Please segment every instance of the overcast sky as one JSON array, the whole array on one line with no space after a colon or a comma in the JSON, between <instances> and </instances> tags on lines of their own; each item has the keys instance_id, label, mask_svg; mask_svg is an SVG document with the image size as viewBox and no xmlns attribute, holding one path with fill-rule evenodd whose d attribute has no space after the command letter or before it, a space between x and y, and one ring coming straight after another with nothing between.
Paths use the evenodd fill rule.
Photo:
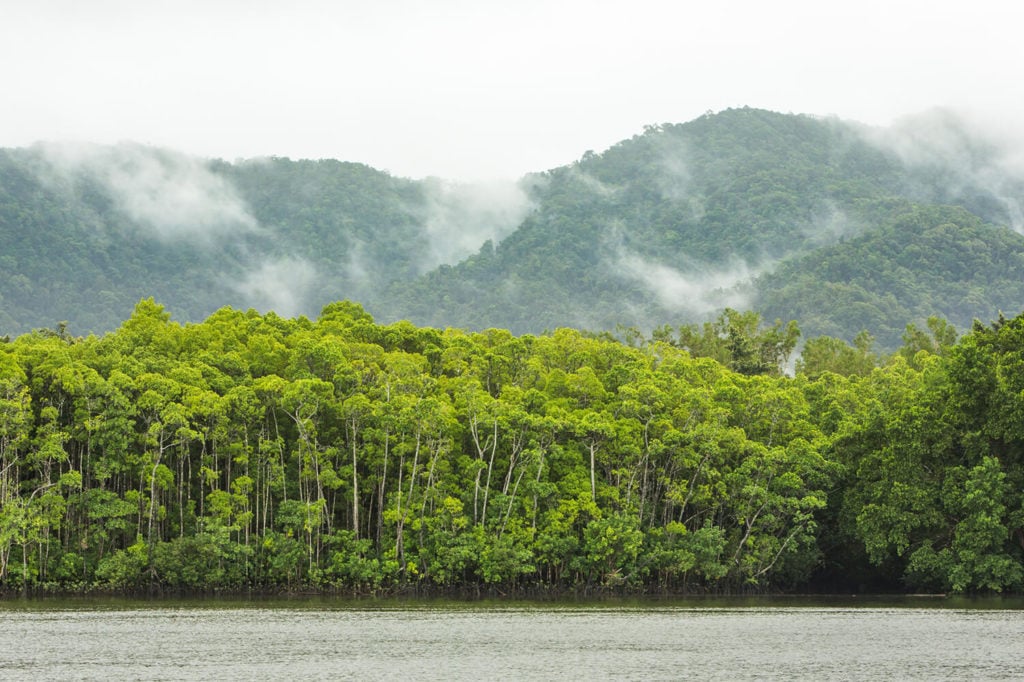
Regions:
<instances>
[{"instance_id":1,"label":"overcast sky","mask_svg":"<svg viewBox=\"0 0 1024 682\"><path fill-rule=\"evenodd\" d=\"M26 146L38 140L135 141L228 160L267 155L359 161L401 176L473 180L518 176L572 162L589 149L600 151L656 122L685 122L707 111L747 105L785 112L831 115L883 126L897 117L938 106L965 108L1003 127L1024 120L1024 6L1005 0L958 2L841 1L523 0L492 2L485 0L173 0L0 0L0 147Z\"/></svg>"}]
</instances>

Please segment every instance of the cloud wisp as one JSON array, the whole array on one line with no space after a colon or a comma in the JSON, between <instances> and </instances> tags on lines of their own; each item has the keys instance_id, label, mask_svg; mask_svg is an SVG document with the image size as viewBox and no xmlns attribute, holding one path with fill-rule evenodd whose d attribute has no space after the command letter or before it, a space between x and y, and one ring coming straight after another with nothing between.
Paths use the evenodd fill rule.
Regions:
<instances>
[{"instance_id":1,"label":"cloud wisp","mask_svg":"<svg viewBox=\"0 0 1024 682\"><path fill-rule=\"evenodd\" d=\"M684 271L646 259L636 254L620 250L615 261L616 270L624 277L641 283L652 293L663 308L697 317L703 317L725 308L746 309L750 307L750 294L742 286L764 272L768 268L752 268L744 262L736 261L725 266L713 267L694 265Z\"/></svg>"},{"instance_id":2,"label":"cloud wisp","mask_svg":"<svg viewBox=\"0 0 1024 682\"><path fill-rule=\"evenodd\" d=\"M85 179L97 183L109 197L115 209L148 235L166 241L184 240L208 244L224 238L260 230L258 223L228 181L211 171L202 160L175 152L126 143L110 146L76 143L47 143L36 146L44 162L39 179L50 184L57 182L73 186Z\"/></svg>"},{"instance_id":3,"label":"cloud wisp","mask_svg":"<svg viewBox=\"0 0 1024 682\"><path fill-rule=\"evenodd\" d=\"M427 272L442 264L454 264L477 252L488 239L495 245L515 230L534 207L528 192L528 182L495 181L478 183L455 183L432 178L424 181L425 207L422 212L423 228L429 242L429 252L424 254L419 266L420 273Z\"/></svg>"},{"instance_id":4,"label":"cloud wisp","mask_svg":"<svg viewBox=\"0 0 1024 682\"><path fill-rule=\"evenodd\" d=\"M887 128L869 128L864 130L864 137L871 143L894 154L911 170L924 172L940 178L940 186L914 188L918 192L944 193L950 196L927 196L932 200L977 200L979 194L990 196L1002 209L1000 218L1017 233L1024 234L1024 138L1008 129L968 113L949 109L934 109L918 114L902 118Z\"/></svg>"},{"instance_id":5,"label":"cloud wisp","mask_svg":"<svg viewBox=\"0 0 1024 682\"><path fill-rule=\"evenodd\" d=\"M243 296L243 306L252 307L263 312L272 311L283 317L293 317L307 312L306 307L309 294L318 277L316 267L304 259L291 256L264 260L246 272L240 280L224 282L227 286Z\"/></svg>"}]
</instances>

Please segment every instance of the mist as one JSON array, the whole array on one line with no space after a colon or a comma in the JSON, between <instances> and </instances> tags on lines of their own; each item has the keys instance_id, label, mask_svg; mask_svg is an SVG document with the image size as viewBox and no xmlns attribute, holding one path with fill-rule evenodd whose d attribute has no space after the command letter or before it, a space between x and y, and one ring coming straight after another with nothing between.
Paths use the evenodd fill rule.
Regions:
<instances>
[{"instance_id":1,"label":"mist","mask_svg":"<svg viewBox=\"0 0 1024 682\"><path fill-rule=\"evenodd\" d=\"M433 177L423 181L425 204L422 211L423 229L429 244L429 252L424 254L418 264L420 275L444 264L454 264L476 253L488 239L496 245L517 228L534 207L528 192L533 180L525 179L519 182L505 181L494 181L474 183L455 183Z\"/></svg>"},{"instance_id":2,"label":"mist","mask_svg":"<svg viewBox=\"0 0 1024 682\"><path fill-rule=\"evenodd\" d=\"M258 223L228 181L212 172L202 160L172 151L156 149L130 143L107 146L79 143L43 143L35 146L45 164L40 170L40 180L48 185L60 184L73 189L86 180L97 183L108 196L114 208L144 233L164 241L186 240L191 242L210 243L229 237L259 230Z\"/></svg>"},{"instance_id":3,"label":"mist","mask_svg":"<svg viewBox=\"0 0 1024 682\"><path fill-rule=\"evenodd\" d=\"M307 308L309 295L318 275L316 268L306 260L294 257L282 257L264 260L252 268L239 281L225 281L224 285L242 295L244 307L252 307L262 312L273 311L282 317L291 317L310 312Z\"/></svg>"},{"instance_id":4,"label":"mist","mask_svg":"<svg viewBox=\"0 0 1024 682\"><path fill-rule=\"evenodd\" d=\"M694 175L691 169L690 152L687 142L679 136L673 133L672 129L661 126L648 126L644 137L653 150L654 167L658 170L655 180L655 184L662 198L674 202L688 202L693 206L699 206L695 219L700 219L703 209L700 203L703 198L696 196Z\"/></svg>"},{"instance_id":5,"label":"mist","mask_svg":"<svg viewBox=\"0 0 1024 682\"><path fill-rule=\"evenodd\" d=\"M982 200L986 194L998 203L1000 215L987 215L987 219L1005 223L1017 233L1024 234L1024 137L1012 126L953 109L933 109L922 113L901 118L888 128L866 128L863 132L869 142L896 155L908 169L936 178L936 186L915 186L910 188L911 193L924 194L926 199L939 201L953 199L972 205Z\"/></svg>"},{"instance_id":6,"label":"mist","mask_svg":"<svg viewBox=\"0 0 1024 682\"><path fill-rule=\"evenodd\" d=\"M814 247L820 247L832 245L845 238L854 237L862 233L865 227L862 223L853 219L834 202L826 202L814 215L811 222L804 225L802 231L808 245Z\"/></svg>"},{"instance_id":7,"label":"mist","mask_svg":"<svg viewBox=\"0 0 1024 682\"><path fill-rule=\"evenodd\" d=\"M751 297L741 286L764 272L752 268L744 262L736 260L723 267L711 267L694 264L684 271L646 259L634 253L619 251L615 266L620 275L643 284L656 298L659 304L667 310L686 314L696 317L705 317L727 307L744 310L751 307Z\"/></svg>"}]
</instances>

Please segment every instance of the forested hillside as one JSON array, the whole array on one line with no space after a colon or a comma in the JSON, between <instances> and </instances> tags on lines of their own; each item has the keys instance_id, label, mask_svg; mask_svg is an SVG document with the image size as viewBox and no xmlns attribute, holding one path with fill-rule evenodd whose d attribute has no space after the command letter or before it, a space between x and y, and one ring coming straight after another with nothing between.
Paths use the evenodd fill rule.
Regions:
<instances>
[{"instance_id":1,"label":"forested hillside","mask_svg":"<svg viewBox=\"0 0 1024 682\"><path fill-rule=\"evenodd\" d=\"M576 162L529 176L517 183L464 184L402 179L353 162L292 160L206 161L128 144L111 147L48 145L0 152L0 337L66 322L75 334L113 330L140 298L154 296L184 321L199 321L223 305L311 317L331 300L358 300L380 320L479 330L494 327L533 334L563 326L603 330L701 323L727 309L760 311L769 319L797 320L808 339L824 334L849 341L866 329L884 350L897 348L905 325L937 314L959 327L1022 309L1024 273L1024 178L1012 148L948 114L935 113L886 129L870 129L841 121L743 108L709 114L687 123L653 126L601 153L587 152Z\"/></svg>"},{"instance_id":2,"label":"forested hillside","mask_svg":"<svg viewBox=\"0 0 1024 682\"><path fill-rule=\"evenodd\" d=\"M849 340L866 328L884 348L896 348L905 324L940 314L962 327L1023 305L1024 238L1012 230L1024 190L1009 170L1001 170L999 150L974 148L971 137L953 121L945 121L932 140L902 137L897 131L885 139L839 121L743 109L709 115L686 124L657 126L600 154L588 153L577 163L545 173L537 191L537 209L517 231L496 246L488 243L476 256L450 269L438 270L395 293L394 299L407 302L401 313L420 323L471 327L506 326L523 333L567 324L600 330L635 325L644 328L708 318L724 307L758 310L773 318L797 319L806 336L835 335ZM960 212L942 208L943 203L961 206Z\"/></svg>"},{"instance_id":3,"label":"forested hillside","mask_svg":"<svg viewBox=\"0 0 1024 682\"><path fill-rule=\"evenodd\" d=\"M757 279L757 306L767 317L790 316L801 321L801 328L815 333L848 338L850 329L870 330L888 349L896 346L906 326L900 320L921 322L939 311L962 328L969 327L972 319L1019 311L1024 303L1024 243L1017 233L985 224L981 219L959 207L917 205L893 202L890 214L871 231L781 263L776 270Z\"/></svg>"},{"instance_id":4,"label":"forested hillside","mask_svg":"<svg viewBox=\"0 0 1024 682\"><path fill-rule=\"evenodd\" d=\"M1022 420L1024 317L977 326L961 340L937 317L926 331L911 329L902 351L876 365L868 350L817 342L791 379L779 370L795 339L787 328L763 326L755 315L731 311L705 333L624 344L565 328L538 337L494 329L476 333L377 323L355 303L331 303L314 322L222 308L202 323L180 325L152 300L140 302L117 332L81 339L57 332L34 332L0 344L0 589L425 589L469 586L548 589L609 588L676 590L807 589L1018 592L1024 585L1024 436ZM721 359L693 358L679 342L719 351Z\"/></svg>"},{"instance_id":5,"label":"forested hillside","mask_svg":"<svg viewBox=\"0 0 1024 682\"><path fill-rule=\"evenodd\" d=\"M171 303L181 319L198 321L224 305L275 311L282 315L313 314L328 302L341 299L378 300L380 289L393 280L410 280L442 262L454 261L472 252L485 238L497 238L516 226L529 205L525 194L515 184L475 187L449 185L437 180L412 182L354 163L265 159L233 163L207 162L170 152L126 144L115 147L52 145L0 153L0 333L15 334L64 321L77 333L110 331L118 326L140 298L152 296Z\"/></svg>"}]
</instances>

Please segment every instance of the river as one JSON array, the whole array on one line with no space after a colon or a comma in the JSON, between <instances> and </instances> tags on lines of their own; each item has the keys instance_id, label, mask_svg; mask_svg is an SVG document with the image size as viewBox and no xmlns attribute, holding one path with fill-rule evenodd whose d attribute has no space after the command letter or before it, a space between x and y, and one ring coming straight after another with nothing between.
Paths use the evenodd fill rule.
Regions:
<instances>
[{"instance_id":1,"label":"river","mask_svg":"<svg viewBox=\"0 0 1024 682\"><path fill-rule=\"evenodd\" d=\"M315 599L302 601L236 601L14 600L0 603L0 679L122 680L143 679L175 680L332 679L386 680L513 679L751 680L774 679L819 680L991 680L1024 678L1024 605L1019 601L957 602L943 599L884 601L860 600L699 600L596 602L477 602Z\"/></svg>"}]
</instances>

